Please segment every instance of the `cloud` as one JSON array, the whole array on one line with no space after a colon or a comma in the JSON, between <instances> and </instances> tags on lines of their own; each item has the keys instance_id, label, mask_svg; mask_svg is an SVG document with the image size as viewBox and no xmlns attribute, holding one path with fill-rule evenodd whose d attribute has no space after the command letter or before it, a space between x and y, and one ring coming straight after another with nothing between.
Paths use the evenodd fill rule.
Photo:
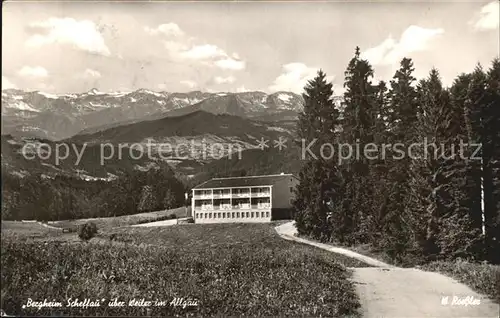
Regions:
<instances>
[{"instance_id":1,"label":"cloud","mask_svg":"<svg viewBox=\"0 0 500 318\"><path fill-rule=\"evenodd\" d=\"M197 83L193 81L189 80L184 80L180 81L181 84L189 87L190 88L195 88L197 85Z\"/></svg>"},{"instance_id":2,"label":"cloud","mask_svg":"<svg viewBox=\"0 0 500 318\"><path fill-rule=\"evenodd\" d=\"M231 58L227 58L216 61L215 62L214 64L218 67L222 69L229 70L241 70L245 69L246 66L244 61Z\"/></svg>"},{"instance_id":3,"label":"cloud","mask_svg":"<svg viewBox=\"0 0 500 318\"><path fill-rule=\"evenodd\" d=\"M38 78L48 77L48 71L44 68L40 66L30 67L32 66L23 66L18 72L19 76L30 77L40 77Z\"/></svg>"},{"instance_id":4,"label":"cloud","mask_svg":"<svg viewBox=\"0 0 500 318\"><path fill-rule=\"evenodd\" d=\"M231 56L222 49L215 45L211 44L193 44L194 40L192 39L174 40L164 41L164 46L171 58L178 60L180 62L187 60L192 61L196 61L208 66L215 66L224 70L241 70L245 69L246 65L244 61L240 59L239 55L234 52Z\"/></svg>"},{"instance_id":5,"label":"cloud","mask_svg":"<svg viewBox=\"0 0 500 318\"><path fill-rule=\"evenodd\" d=\"M268 87L271 92L284 91L290 91L298 94L302 93L304 88L308 81L312 79L316 76L319 69L314 67L309 67L305 64L296 62L283 65L283 73L276 78L271 86ZM331 82L335 76L327 76L327 81Z\"/></svg>"},{"instance_id":6,"label":"cloud","mask_svg":"<svg viewBox=\"0 0 500 318\"><path fill-rule=\"evenodd\" d=\"M83 72L83 77L86 78L99 78L101 77L101 73L98 71L88 68Z\"/></svg>"},{"instance_id":7,"label":"cloud","mask_svg":"<svg viewBox=\"0 0 500 318\"><path fill-rule=\"evenodd\" d=\"M176 23L165 23L167 24L162 24L155 28L151 28L147 26L145 27L144 28L145 32L149 33L151 35L158 35L160 34L173 37L180 37L184 35L184 33Z\"/></svg>"},{"instance_id":8,"label":"cloud","mask_svg":"<svg viewBox=\"0 0 500 318\"><path fill-rule=\"evenodd\" d=\"M2 85L2 90L7 89L15 89L18 87L10 81L7 77L3 76L2 75L2 80L1 87Z\"/></svg>"},{"instance_id":9,"label":"cloud","mask_svg":"<svg viewBox=\"0 0 500 318\"><path fill-rule=\"evenodd\" d=\"M234 83L236 80L236 78L232 76L224 77L222 77L218 76L214 78L214 81L218 84L223 84Z\"/></svg>"},{"instance_id":10,"label":"cloud","mask_svg":"<svg viewBox=\"0 0 500 318\"><path fill-rule=\"evenodd\" d=\"M164 41L163 43L165 48L170 54L173 57L181 57L181 53L186 50L188 46L185 44L180 42L172 41Z\"/></svg>"},{"instance_id":11,"label":"cloud","mask_svg":"<svg viewBox=\"0 0 500 318\"><path fill-rule=\"evenodd\" d=\"M87 52L106 56L110 56L110 51L96 25L93 21L87 20L78 21L72 18L56 18L52 17L45 21L33 23L29 26L35 33L26 40L25 44L29 47L38 47L49 44L68 44Z\"/></svg>"},{"instance_id":12,"label":"cloud","mask_svg":"<svg viewBox=\"0 0 500 318\"><path fill-rule=\"evenodd\" d=\"M428 47L430 40L439 35L444 33L444 30L440 28L436 29L432 29L424 28L419 26L411 25L402 33L399 41L394 40L391 35L377 46L369 49L362 53L361 57L368 60L375 65L388 65L396 63L409 53L426 50Z\"/></svg>"},{"instance_id":13,"label":"cloud","mask_svg":"<svg viewBox=\"0 0 500 318\"><path fill-rule=\"evenodd\" d=\"M500 8L499 2L496 0L489 3L482 7L480 12L468 23L474 26L474 30L482 31L495 30L499 28L499 24Z\"/></svg>"},{"instance_id":14,"label":"cloud","mask_svg":"<svg viewBox=\"0 0 500 318\"><path fill-rule=\"evenodd\" d=\"M223 57L227 56L227 54L221 49L214 45L209 44L205 44L203 45L198 45L194 46L190 49L182 53L183 56L190 59L201 60Z\"/></svg>"}]
</instances>

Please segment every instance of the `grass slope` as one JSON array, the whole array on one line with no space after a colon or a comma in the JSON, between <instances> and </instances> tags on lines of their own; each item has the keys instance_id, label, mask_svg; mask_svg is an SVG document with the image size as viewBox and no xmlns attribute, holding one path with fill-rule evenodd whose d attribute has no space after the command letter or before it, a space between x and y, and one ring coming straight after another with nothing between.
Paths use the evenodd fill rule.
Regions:
<instances>
[{"instance_id":1,"label":"grass slope","mask_svg":"<svg viewBox=\"0 0 500 318\"><path fill-rule=\"evenodd\" d=\"M462 260L458 260L454 262L448 262L440 261L432 262L423 266L425 270L438 272L454 278L460 282L467 285L472 289L491 298L491 299L500 305L500 266L484 263L472 263Z\"/></svg>"},{"instance_id":2,"label":"grass slope","mask_svg":"<svg viewBox=\"0 0 500 318\"><path fill-rule=\"evenodd\" d=\"M273 316L277 315L306 316L358 316L359 303L351 282L347 280L349 274L340 262L348 261L331 253L280 239L270 224L229 224L225 225L186 225L163 228L121 228L104 233L87 243L71 241L57 242L48 237L46 242L31 240L23 241L2 235L2 252L1 256L2 274L2 292L1 307L7 314L26 315L124 315L133 316L144 315L175 316L198 315L208 316L219 315L246 315ZM65 301L69 297L76 298L106 299L99 307L83 309L78 307L50 309L21 308L28 299ZM144 307L107 307L108 300L116 297L127 302L133 298L166 301L170 303L174 297L188 297L198 300L198 306L182 308L168 305ZM105 238L114 235L114 241Z\"/></svg>"}]
</instances>

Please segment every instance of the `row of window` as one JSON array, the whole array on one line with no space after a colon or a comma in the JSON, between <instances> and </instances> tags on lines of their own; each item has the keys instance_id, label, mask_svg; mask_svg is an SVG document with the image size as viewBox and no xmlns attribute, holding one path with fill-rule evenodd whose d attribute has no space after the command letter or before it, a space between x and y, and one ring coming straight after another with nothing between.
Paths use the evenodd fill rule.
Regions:
<instances>
[{"instance_id":1,"label":"row of window","mask_svg":"<svg viewBox=\"0 0 500 318\"><path fill-rule=\"evenodd\" d=\"M253 212L232 212L202 213L196 213L196 218L199 219L208 218L206 219L219 218L223 218L221 219L228 218L269 218L270 214L269 211Z\"/></svg>"},{"instance_id":2,"label":"row of window","mask_svg":"<svg viewBox=\"0 0 500 318\"><path fill-rule=\"evenodd\" d=\"M271 207L272 206L268 203L259 203L255 205L252 206L248 203L239 203L241 204L236 204L232 206L230 205L232 204L221 205L217 205L213 206L210 204L205 204L200 206L196 206L196 209L207 210L214 210L235 209L248 209L252 208L261 209L267 209Z\"/></svg>"},{"instance_id":3,"label":"row of window","mask_svg":"<svg viewBox=\"0 0 500 318\"><path fill-rule=\"evenodd\" d=\"M224 195L233 193L234 194L238 194L257 193L261 193L270 194L270 192L269 188L265 187L266 188L251 188L251 192L248 188L239 189L235 188L231 189L223 190L213 190L213 194L218 195ZM212 194L212 190L199 190L194 192L195 195L210 195Z\"/></svg>"}]
</instances>

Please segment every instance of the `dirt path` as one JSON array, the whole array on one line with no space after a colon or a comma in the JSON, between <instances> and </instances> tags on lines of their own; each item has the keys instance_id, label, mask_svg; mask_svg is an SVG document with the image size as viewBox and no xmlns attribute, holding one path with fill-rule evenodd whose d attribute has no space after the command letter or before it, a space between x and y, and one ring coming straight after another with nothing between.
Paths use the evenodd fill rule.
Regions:
<instances>
[{"instance_id":1,"label":"dirt path","mask_svg":"<svg viewBox=\"0 0 500 318\"><path fill-rule=\"evenodd\" d=\"M42 222L36 222L39 224L44 227L51 229L56 229L54 230L62 231L62 228L56 227L46 224Z\"/></svg>"},{"instance_id":2,"label":"dirt path","mask_svg":"<svg viewBox=\"0 0 500 318\"><path fill-rule=\"evenodd\" d=\"M169 226L176 225L177 223L177 219L172 219L168 220L158 221L140 224L132 225L130 226L134 227L150 227L165 226Z\"/></svg>"},{"instance_id":3,"label":"dirt path","mask_svg":"<svg viewBox=\"0 0 500 318\"><path fill-rule=\"evenodd\" d=\"M394 267L369 257L342 248L338 248L295 237L296 230L294 224L290 222L277 227L276 230L283 238L311 245L337 253L352 257L376 267L358 268L352 268L353 274L352 280L356 287L362 307L361 311L364 317L385 317L389 318L418 317L487 317L495 318L499 317L499 306L483 296L473 291L468 287L446 276L437 273L424 271L416 269L409 269Z\"/></svg>"}]
</instances>

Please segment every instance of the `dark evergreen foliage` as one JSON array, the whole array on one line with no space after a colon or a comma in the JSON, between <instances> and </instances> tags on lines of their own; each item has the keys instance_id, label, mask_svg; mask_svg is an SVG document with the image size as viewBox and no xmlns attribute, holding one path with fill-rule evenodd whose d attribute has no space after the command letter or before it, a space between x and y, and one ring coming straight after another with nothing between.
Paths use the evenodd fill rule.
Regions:
<instances>
[{"instance_id":1,"label":"dark evergreen foliage","mask_svg":"<svg viewBox=\"0 0 500 318\"><path fill-rule=\"evenodd\" d=\"M296 190L296 197L293 203L296 211L295 217L299 233L311 235L318 239L325 240L329 237L328 217L331 210L331 203L339 199L338 192L340 179L334 161L325 162L321 150L323 145L334 142L336 138L339 112L336 108L332 99L333 93L332 84L327 82L325 73L320 70L315 78L307 84L303 95L305 102L304 111L299 115L298 130L298 135L301 144L308 144L314 141L314 146L310 148L313 154L312 158L308 155L304 160L306 161L299 174L300 184Z\"/></svg>"},{"instance_id":2,"label":"dark evergreen foliage","mask_svg":"<svg viewBox=\"0 0 500 318\"><path fill-rule=\"evenodd\" d=\"M413 61L404 57L388 88L384 81L372 86L373 69L370 64L361 58L360 49L356 48L355 54L349 63L345 73L343 113L332 112L330 117L325 116L325 103L316 102L322 91L329 91L322 72L306 86L304 98L307 102L299 123L299 134L305 138L317 138L324 143L347 144L362 151L359 155L343 160L339 166L335 165L337 157L332 160L309 160L303 163L295 204L297 225L300 234L349 245L367 243L386 252L398 264L413 264L418 261L461 259L500 262L500 62L497 58L486 73L479 65L472 73L459 75L449 88L443 87L438 70L432 69L427 77L416 83ZM385 150L378 149L378 156L369 159L362 149L370 143L390 146ZM341 129L331 130L332 124Z\"/></svg>"}]
</instances>

